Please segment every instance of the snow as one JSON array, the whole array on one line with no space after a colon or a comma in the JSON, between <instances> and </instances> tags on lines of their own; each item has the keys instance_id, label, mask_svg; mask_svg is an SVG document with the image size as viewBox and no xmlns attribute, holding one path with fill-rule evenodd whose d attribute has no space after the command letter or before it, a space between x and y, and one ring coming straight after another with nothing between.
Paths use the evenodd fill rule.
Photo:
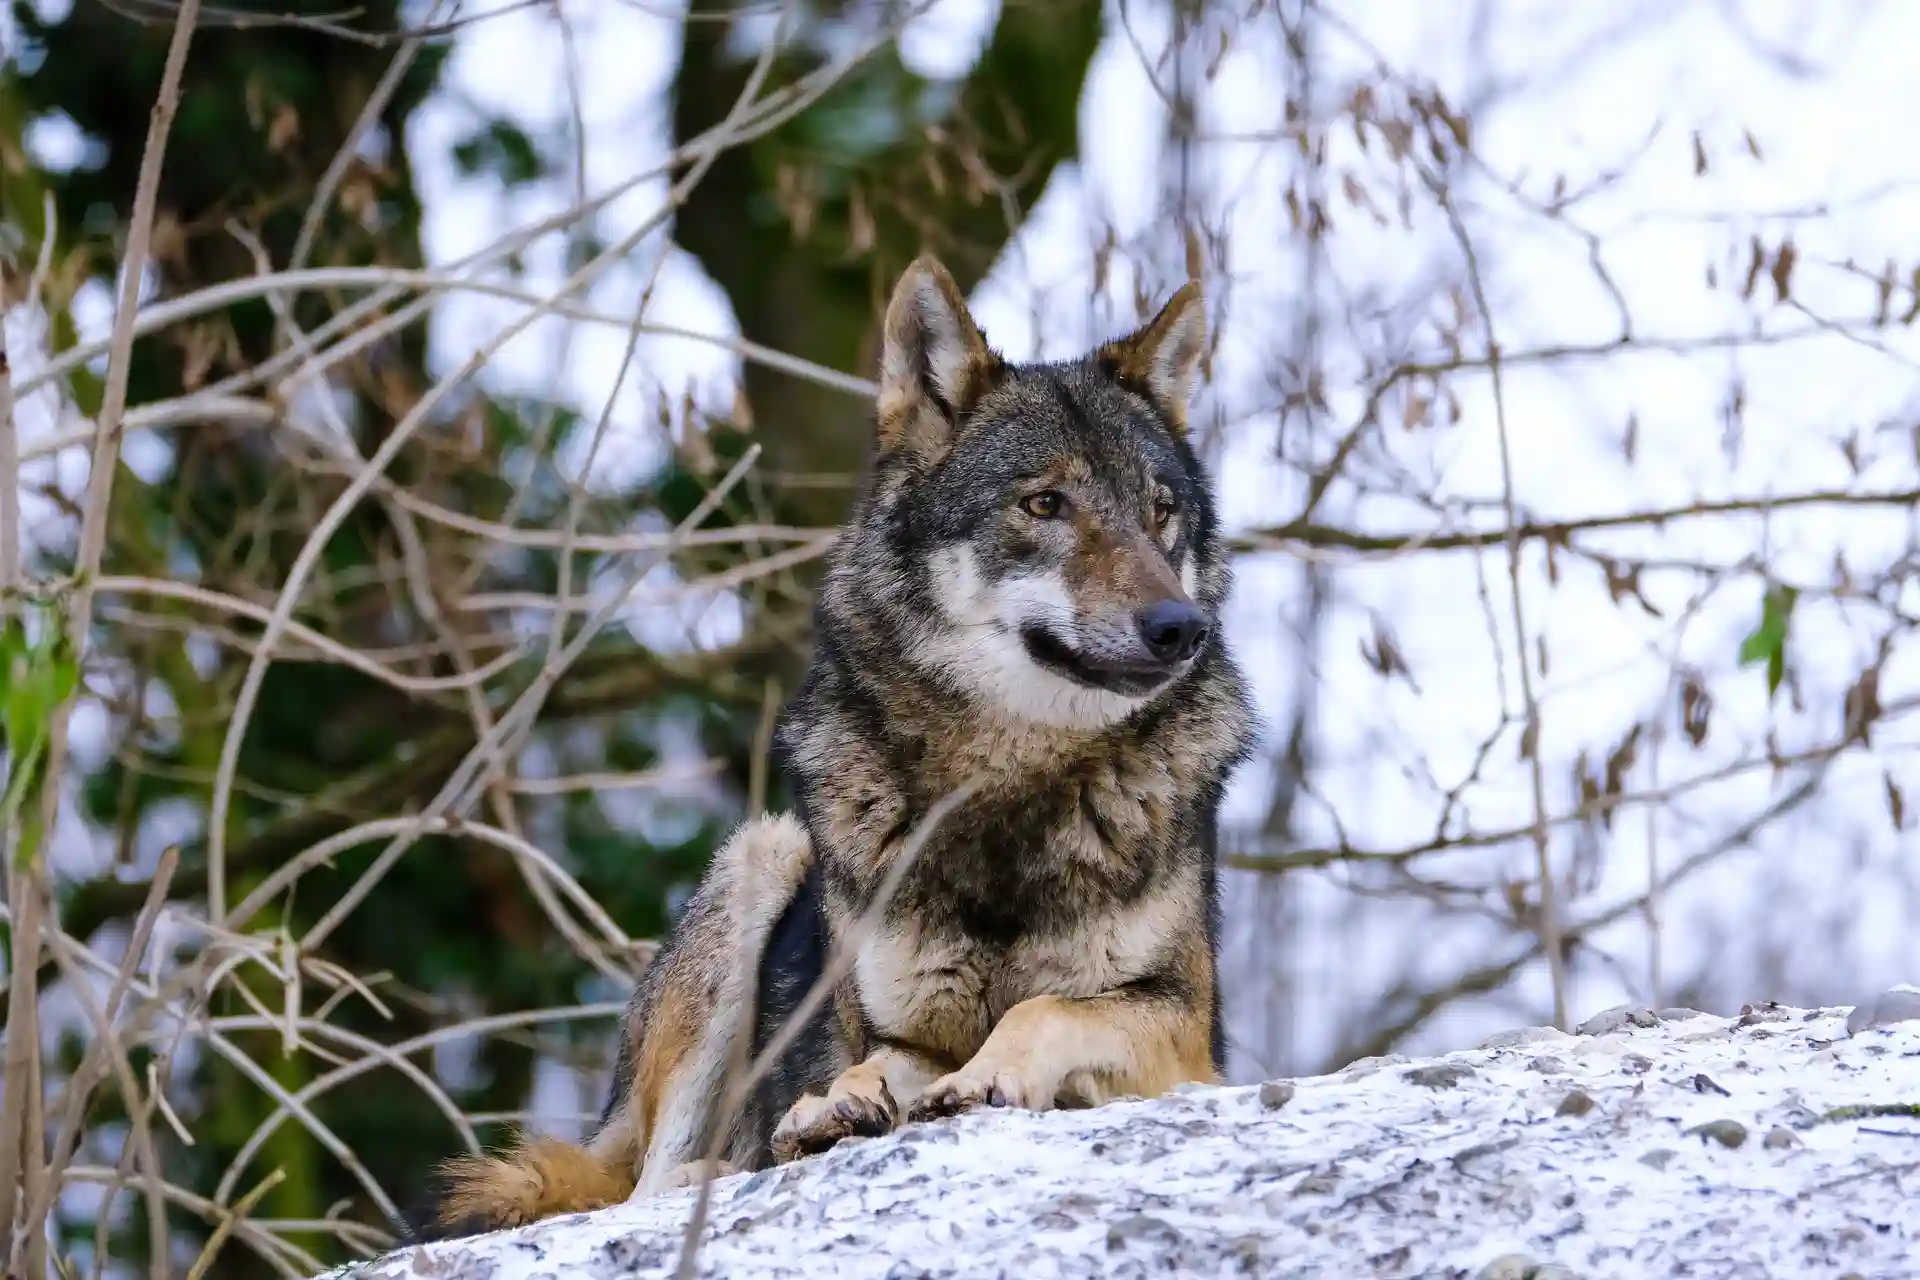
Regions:
<instances>
[{"instance_id":1,"label":"snow","mask_svg":"<svg viewBox=\"0 0 1920 1280\"><path fill-rule=\"evenodd\" d=\"M811 1161L715 1182L699 1275L863 1278L1193 1275L1455 1277L1870 1277L1920 1275L1920 1015L1886 1024L1898 1004L1879 999L1879 1024L1848 1034L1848 1008L1806 1011L1765 1004L1724 1019L1683 1010L1609 1011L1572 1036L1545 1027L1497 1035L1480 1048L1422 1061L1371 1058L1326 1076L1258 1086L1198 1089L1076 1113L983 1112L842 1147ZM696 1193L690 1189L494 1235L405 1249L336 1274L362 1277L671 1277Z\"/></svg>"}]
</instances>

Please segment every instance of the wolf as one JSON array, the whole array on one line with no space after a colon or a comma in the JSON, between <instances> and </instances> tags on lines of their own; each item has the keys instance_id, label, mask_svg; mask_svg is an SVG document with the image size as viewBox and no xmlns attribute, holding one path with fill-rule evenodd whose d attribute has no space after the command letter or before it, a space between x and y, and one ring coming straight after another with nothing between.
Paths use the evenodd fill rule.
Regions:
<instances>
[{"instance_id":1,"label":"wolf","mask_svg":"<svg viewBox=\"0 0 1920 1280\"><path fill-rule=\"evenodd\" d=\"M901 275L885 312L869 468L816 597L815 656L774 731L774 757L794 796L793 813L752 818L727 840L632 996L604 1114L583 1146L541 1137L444 1165L426 1238L504 1228L682 1186L707 1172L760 1169L977 1106L1082 1107L1218 1079L1225 1053L1218 982L1217 814L1230 772L1248 755L1255 727L1247 690L1218 624L1231 581L1210 483L1189 437L1189 399L1207 338L1200 286L1190 281L1141 327L1068 362L1011 363L988 344L947 270L923 256ZM766 1050L829 968L836 947L851 948L842 976L737 1107L723 1106L732 1072ZM945 817L909 849L916 823L944 801ZM909 856L884 904L875 898L890 870Z\"/></svg>"}]
</instances>

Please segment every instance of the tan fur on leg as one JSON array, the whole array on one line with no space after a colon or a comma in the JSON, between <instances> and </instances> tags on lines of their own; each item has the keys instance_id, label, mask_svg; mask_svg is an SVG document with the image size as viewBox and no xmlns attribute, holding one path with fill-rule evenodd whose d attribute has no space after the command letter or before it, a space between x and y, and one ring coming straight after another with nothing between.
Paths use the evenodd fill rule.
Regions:
<instances>
[{"instance_id":1,"label":"tan fur on leg","mask_svg":"<svg viewBox=\"0 0 1920 1280\"><path fill-rule=\"evenodd\" d=\"M771 927L793 898L810 862L810 846L804 828L788 815L760 817L743 824L716 855L678 930L659 994L638 1034L632 1101L641 1140L637 1181L641 1195L668 1190L679 1167L702 1157L715 1125L723 1121L714 1111L726 1094L725 1075L738 1036L747 1032L757 965ZM731 1136L723 1153L737 1155Z\"/></svg>"},{"instance_id":2,"label":"tan fur on leg","mask_svg":"<svg viewBox=\"0 0 1920 1280\"><path fill-rule=\"evenodd\" d=\"M955 1114L982 1104L1045 1110L1063 1095L1080 1104L1096 1105L1119 1095L1159 1096L1182 1082L1213 1082L1206 1015L1190 1003L1116 992L1084 999L1042 994L1010 1008L972 1059L962 1068L931 1083L909 1109L909 1120L922 1120Z\"/></svg>"},{"instance_id":3,"label":"tan fur on leg","mask_svg":"<svg viewBox=\"0 0 1920 1280\"><path fill-rule=\"evenodd\" d=\"M838 1076L824 1097L802 1096L783 1117L772 1138L773 1157L780 1163L825 1151L848 1136L877 1136L892 1131L900 1117L900 1099L913 1099L938 1073L938 1068L926 1057L899 1046L885 1046Z\"/></svg>"}]
</instances>

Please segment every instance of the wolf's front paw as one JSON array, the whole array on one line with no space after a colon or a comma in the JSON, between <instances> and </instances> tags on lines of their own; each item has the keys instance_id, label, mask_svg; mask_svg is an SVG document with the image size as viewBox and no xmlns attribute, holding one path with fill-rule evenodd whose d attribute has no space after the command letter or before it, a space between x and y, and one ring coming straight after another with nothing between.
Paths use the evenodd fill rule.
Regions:
<instances>
[{"instance_id":1,"label":"wolf's front paw","mask_svg":"<svg viewBox=\"0 0 1920 1280\"><path fill-rule=\"evenodd\" d=\"M771 1139L772 1154L778 1164L823 1152L851 1136L880 1137L894 1129L899 1109L884 1082L880 1083L877 1097L856 1093L830 1093L827 1097L805 1096L796 1101L779 1123Z\"/></svg>"},{"instance_id":2,"label":"wolf's front paw","mask_svg":"<svg viewBox=\"0 0 1920 1280\"><path fill-rule=\"evenodd\" d=\"M1052 1099L1052 1089L1043 1090L1014 1071L979 1073L963 1070L938 1079L909 1107L908 1120L918 1122L961 1114L980 1106L1013 1107L1035 1110L1045 1109Z\"/></svg>"}]
</instances>

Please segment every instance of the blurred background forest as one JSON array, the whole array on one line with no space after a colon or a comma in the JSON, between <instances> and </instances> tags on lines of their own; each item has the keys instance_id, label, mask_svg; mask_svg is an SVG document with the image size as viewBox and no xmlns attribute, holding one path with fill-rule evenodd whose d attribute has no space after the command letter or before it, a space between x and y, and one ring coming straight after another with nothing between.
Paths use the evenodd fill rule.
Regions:
<instances>
[{"instance_id":1,"label":"blurred background forest","mask_svg":"<svg viewBox=\"0 0 1920 1280\"><path fill-rule=\"evenodd\" d=\"M432 1162L525 1125L571 1134L600 1106L616 1010L715 845L745 813L785 802L765 759L770 721L807 658L810 588L864 452L878 311L897 272L924 247L951 266L993 342L1014 357L1065 356L1131 325L1192 274L1205 283L1214 341L1196 419L1241 561L1227 631L1259 686L1265 739L1228 803L1225 987L1235 1079L1326 1070L1366 1054L1461 1047L1496 1029L1637 1005L1842 1002L1920 971L1911 821L1920 420L1914 392L1919 164L1882 133L1920 94L1909 65L1920 13L1879 3L1196 0L373 0L13 0L0 25L0 247L6 261L0 571L5 603L6 1020L0 1158L15 1273L300 1275L383 1247Z\"/></svg>"}]
</instances>

